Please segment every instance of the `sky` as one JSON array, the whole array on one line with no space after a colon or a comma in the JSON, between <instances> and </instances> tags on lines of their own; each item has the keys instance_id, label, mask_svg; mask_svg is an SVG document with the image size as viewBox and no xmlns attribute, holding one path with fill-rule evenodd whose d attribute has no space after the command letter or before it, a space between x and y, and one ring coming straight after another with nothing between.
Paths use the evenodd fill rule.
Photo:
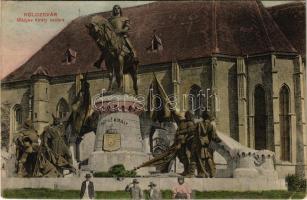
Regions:
<instances>
[{"instance_id":1,"label":"sky","mask_svg":"<svg viewBox=\"0 0 307 200\"><path fill-rule=\"evenodd\" d=\"M123 7L130 7L149 3L152 1L108 1L110 2L102 1L39 1L1 1L1 32L0 43L1 47L0 56L0 79L4 78L8 74L13 71L24 63L44 45L71 22L75 18L86 15L99 12L108 11L112 9L113 5L117 4ZM44 12L50 12L57 13L57 17L47 17L48 20L55 18L64 19L64 21L54 22L49 21L47 22L17 22L17 18L25 18L24 13L41 13ZM262 1L266 7L287 3L291 1ZM36 19L33 17L25 17L28 19Z\"/></svg>"}]
</instances>

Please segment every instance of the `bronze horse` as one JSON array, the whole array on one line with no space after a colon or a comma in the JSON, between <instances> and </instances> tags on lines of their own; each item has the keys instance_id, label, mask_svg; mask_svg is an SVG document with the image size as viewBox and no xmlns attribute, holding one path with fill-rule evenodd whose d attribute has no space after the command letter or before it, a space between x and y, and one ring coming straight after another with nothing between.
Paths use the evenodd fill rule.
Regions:
<instances>
[{"instance_id":1,"label":"bronze horse","mask_svg":"<svg viewBox=\"0 0 307 200\"><path fill-rule=\"evenodd\" d=\"M89 33L96 42L101 52L100 58L96 61L94 65L99 68L103 60L104 60L109 72L109 84L108 91L112 90L113 81L115 76L117 84L117 88L123 92L123 74L130 74L133 82L133 87L136 95L138 93L137 80L137 71L138 63L135 59L132 53L125 45L125 40L118 35L110 24L105 18L101 17L96 17L96 20L92 20L90 24L86 26L89 31ZM95 19L95 17L92 18Z\"/></svg>"}]
</instances>

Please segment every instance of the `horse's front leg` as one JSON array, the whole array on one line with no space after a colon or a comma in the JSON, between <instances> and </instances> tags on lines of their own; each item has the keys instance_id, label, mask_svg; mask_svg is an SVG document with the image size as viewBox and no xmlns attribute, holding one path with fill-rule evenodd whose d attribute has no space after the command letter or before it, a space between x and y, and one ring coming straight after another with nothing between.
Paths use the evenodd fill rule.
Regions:
<instances>
[{"instance_id":1,"label":"horse's front leg","mask_svg":"<svg viewBox=\"0 0 307 200\"><path fill-rule=\"evenodd\" d=\"M136 67L132 67L134 68L130 71L130 73L133 83L133 88L135 92L135 95L138 95L138 91L137 80L137 74Z\"/></svg>"},{"instance_id":2,"label":"horse's front leg","mask_svg":"<svg viewBox=\"0 0 307 200\"><path fill-rule=\"evenodd\" d=\"M114 78L113 79L114 73L115 72L111 71L112 70L114 69L112 69L110 70L109 74L109 84L108 91L111 91L112 89L113 82Z\"/></svg>"},{"instance_id":3,"label":"horse's front leg","mask_svg":"<svg viewBox=\"0 0 307 200\"><path fill-rule=\"evenodd\" d=\"M108 70L109 76L109 82L108 91L111 91L112 89L113 84L114 80L114 65L113 63L108 60L110 59L106 59L105 62L106 65Z\"/></svg>"},{"instance_id":4,"label":"horse's front leg","mask_svg":"<svg viewBox=\"0 0 307 200\"><path fill-rule=\"evenodd\" d=\"M117 79L118 87L120 90L123 90L123 72L124 62L124 58L123 56L119 56L118 65L118 73L115 75L117 75Z\"/></svg>"}]
</instances>

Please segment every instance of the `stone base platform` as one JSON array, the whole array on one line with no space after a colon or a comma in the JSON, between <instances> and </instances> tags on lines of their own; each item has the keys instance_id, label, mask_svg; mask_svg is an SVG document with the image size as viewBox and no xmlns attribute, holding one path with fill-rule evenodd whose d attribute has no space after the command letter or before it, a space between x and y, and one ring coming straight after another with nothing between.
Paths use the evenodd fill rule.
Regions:
<instances>
[{"instance_id":1,"label":"stone base platform","mask_svg":"<svg viewBox=\"0 0 307 200\"><path fill-rule=\"evenodd\" d=\"M192 190L203 191L253 191L276 190L287 190L286 184L284 179L272 179L268 176L263 178L186 178L185 182L190 185ZM67 190L80 190L81 184L84 179L83 177L69 177L65 178L2 178L2 189L38 188L43 188ZM124 190L127 184L131 183L133 178L125 178L120 181L113 178L92 178L96 191L115 191ZM170 190L177 182L177 178L173 177L144 177L138 178L141 189L148 189L149 182L152 181L157 184L157 188L161 190Z\"/></svg>"},{"instance_id":2,"label":"stone base platform","mask_svg":"<svg viewBox=\"0 0 307 200\"><path fill-rule=\"evenodd\" d=\"M107 172L111 166L113 166L117 164L122 164L125 166L126 170L131 170L138 166L147 161L151 158L148 154L140 152L129 151L122 151L108 152L96 151L98 152L93 152L90 156L88 167L92 171L100 172L102 171ZM149 175L148 168L142 168L138 170L137 169L137 174L140 175Z\"/></svg>"}]
</instances>

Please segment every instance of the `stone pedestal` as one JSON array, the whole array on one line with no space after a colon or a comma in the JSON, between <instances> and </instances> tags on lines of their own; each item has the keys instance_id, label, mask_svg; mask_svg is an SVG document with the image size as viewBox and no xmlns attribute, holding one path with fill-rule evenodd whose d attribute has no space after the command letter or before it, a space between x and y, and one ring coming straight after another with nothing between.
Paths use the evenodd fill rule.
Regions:
<instances>
[{"instance_id":1,"label":"stone pedestal","mask_svg":"<svg viewBox=\"0 0 307 200\"><path fill-rule=\"evenodd\" d=\"M120 151L110 152L98 151L94 151L91 155L89 159L89 162L90 170L95 171L108 171L110 167L115 165L118 164L123 164L127 170L131 170L135 168L136 166L140 165L144 162L149 160L150 156L142 152L130 151ZM137 171L138 176L139 175L148 175L148 168L142 168Z\"/></svg>"},{"instance_id":2,"label":"stone pedestal","mask_svg":"<svg viewBox=\"0 0 307 200\"><path fill-rule=\"evenodd\" d=\"M144 162L149 160L149 155L145 153L144 143L141 135L139 115L143 112L143 105L135 97L125 94L113 94L111 95L103 95L95 100L95 110L100 113L96 134L94 149L94 152L90 155L89 162L89 169L93 171L108 171L109 168L117 164L123 164L127 170L131 170ZM141 169L137 174L144 175L149 170Z\"/></svg>"}]
</instances>

